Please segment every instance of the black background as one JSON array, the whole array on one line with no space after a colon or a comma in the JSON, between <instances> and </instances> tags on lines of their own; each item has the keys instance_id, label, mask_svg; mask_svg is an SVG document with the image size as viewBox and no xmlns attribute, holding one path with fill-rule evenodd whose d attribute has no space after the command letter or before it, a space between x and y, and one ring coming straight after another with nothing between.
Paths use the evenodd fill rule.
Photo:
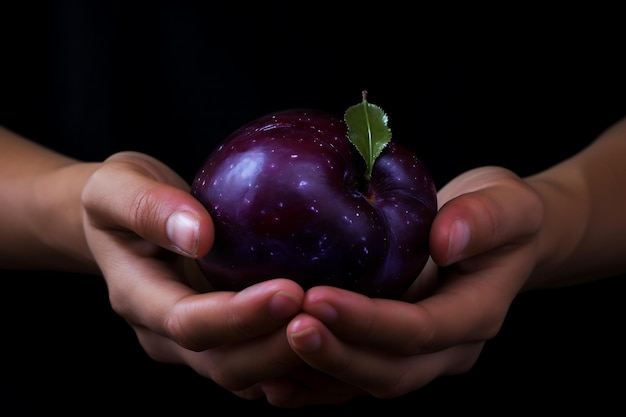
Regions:
<instances>
[{"instance_id":1,"label":"black background","mask_svg":"<svg viewBox=\"0 0 626 417\"><path fill-rule=\"evenodd\" d=\"M231 131L261 114L286 108L311 107L342 114L345 108L360 101L362 88L369 90L369 99L388 113L394 140L411 145L431 170L438 187L468 168L489 164L507 166L521 175L529 175L577 152L602 131L626 113L625 38L611 10L480 9L429 9L414 5L405 9L385 4L372 9L339 9L337 5L286 3L216 5L212 2L26 1L0 7L0 122L32 139L84 160L101 160L115 151L133 149L155 155L190 180L208 152ZM1 401L32 413L115 411L202 413L273 410L277 414L295 412L237 399L187 368L154 363L143 353L130 327L109 308L106 286L102 278L63 273L2 271L3 362ZM465 375L441 378L425 388L392 401L365 399L334 408L338 411L435 414L444 411L579 410L583 407L621 409L625 363L623 356L624 278L618 277L566 289L525 293L515 301L499 335L489 342L474 369Z\"/></svg>"}]
</instances>

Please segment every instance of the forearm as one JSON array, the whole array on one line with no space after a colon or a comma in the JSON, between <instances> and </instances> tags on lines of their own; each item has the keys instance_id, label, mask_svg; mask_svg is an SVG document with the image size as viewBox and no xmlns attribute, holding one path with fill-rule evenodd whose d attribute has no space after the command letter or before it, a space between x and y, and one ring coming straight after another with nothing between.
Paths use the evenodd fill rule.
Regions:
<instances>
[{"instance_id":1,"label":"forearm","mask_svg":"<svg viewBox=\"0 0 626 417\"><path fill-rule=\"evenodd\" d=\"M538 247L539 264L528 283L528 287L547 287L572 284L617 275L626 271L626 118L603 133L599 138L578 154L547 170L526 179L528 183L536 189L544 202L544 219Z\"/></svg>"},{"instance_id":2,"label":"forearm","mask_svg":"<svg viewBox=\"0 0 626 417\"><path fill-rule=\"evenodd\" d=\"M92 259L84 237L82 222L81 193L85 182L98 165L82 163L42 147L0 127L0 179L0 197L3 202L0 208L0 267L22 269L56 269L85 272L98 272Z\"/></svg>"}]
</instances>

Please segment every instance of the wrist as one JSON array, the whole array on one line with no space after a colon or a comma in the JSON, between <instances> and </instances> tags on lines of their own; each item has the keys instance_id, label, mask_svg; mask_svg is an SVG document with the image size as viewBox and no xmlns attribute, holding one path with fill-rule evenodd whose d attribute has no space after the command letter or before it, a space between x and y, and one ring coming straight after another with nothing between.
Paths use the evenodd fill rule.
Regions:
<instances>
[{"instance_id":1,"label":"wrist","mask_svg":"<svg viewBox=\"0 0 626 417\"><path fill-rule=\"evenodd\" d=\"M78 272L97 273L98 269L86 242L83 223L83 209L81 199L82 191L86 182L92 174L101 164L93 163L74 162L51 171L34 179L32 190L34 203L31 208L28 217L33 220L30 226L31 234L35 238L34 243L38 251L36 262L38 268L53 269L59 269Z\"/></svg>"},{"instance_id":2,"label":"wrist","mask_svg":"<svg viewBox=\"0 0 626 417\"><path fill-rule=\"evenodd\" d=\"M558 165L548 170L524 179L538 194L543 204L543 218L542 225L536 240L537 262L532 274L527 281L526 288L548 288L574 284L573 277L578 274L574 258L580 243L583 239L585 233L589 208L587 203L588 199L584 180L575 169L562 165Z\"/></svg>"}]
</instances>

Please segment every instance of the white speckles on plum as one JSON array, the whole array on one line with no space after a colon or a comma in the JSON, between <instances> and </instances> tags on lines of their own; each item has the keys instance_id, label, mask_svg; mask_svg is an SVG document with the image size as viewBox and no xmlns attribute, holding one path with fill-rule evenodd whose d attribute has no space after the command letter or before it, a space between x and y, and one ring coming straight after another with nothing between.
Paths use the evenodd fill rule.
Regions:
<instances>
[{"instance_id":1,"label":"white speckles on plum","mask_svg":"<svg viewBox=\"0 0 626 417\"><path fill-rule=\"evenodd\" d=\"M292 159L296 159L300 156L297 154L291 154L290 157Z\"/></svg>"}]
</instances>

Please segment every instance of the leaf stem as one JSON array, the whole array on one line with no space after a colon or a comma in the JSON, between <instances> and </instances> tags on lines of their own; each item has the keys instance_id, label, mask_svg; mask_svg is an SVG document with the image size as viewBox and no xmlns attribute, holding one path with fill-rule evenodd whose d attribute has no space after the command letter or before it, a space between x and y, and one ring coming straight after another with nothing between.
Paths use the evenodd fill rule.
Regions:
<instances>
[{"instance_id":1,"label":"leaf stem","mask_svg":"<svg viewBox=\"0 0 626 417\"><path fill-rule=\"evenodd\" d=\"M365 174L365 178L368 183L371 180L372 170L374 162L372 133L371 124L368 112L368 103L367 99L368 91L363 89L362 94L362 98L364 115L367 127L368 141L369 153L368 151L369 160L367 164L367 169Z\"/></svg>"}]
</instances>

